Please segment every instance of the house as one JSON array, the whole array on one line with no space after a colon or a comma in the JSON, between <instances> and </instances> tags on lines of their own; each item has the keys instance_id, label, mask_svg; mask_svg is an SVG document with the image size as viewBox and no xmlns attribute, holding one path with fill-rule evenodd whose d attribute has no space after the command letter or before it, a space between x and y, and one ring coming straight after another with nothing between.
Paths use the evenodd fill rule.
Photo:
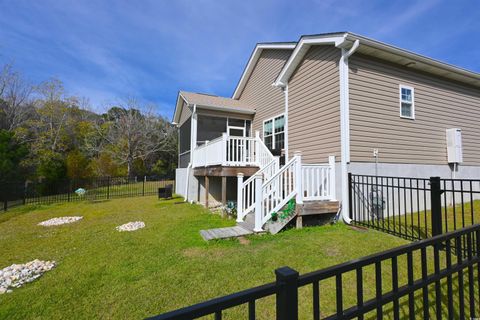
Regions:
<instances>
[{"instance_id":1,"label":"house","mask_svg":"<svg viewBox=\"0 0 480 320\"><path fill-rule=\"evenodd\" d=\"M236 199L239 207L239 223L248 214L255 215L255 229L261 230L267 220L289 200L295 197L297 202L339 200L342 204L342 216L348 222L348 173L419 177L438 176L463 178L480 175L480 74L476 73L349 32L301 36L297 42L257 44L231 98L179 91L173 122L179 127L179 160L177 172L177 192L189 199L212 207ZM447 156L447 131L455 133L455 156Z\"/></svg>"}]
</instances>

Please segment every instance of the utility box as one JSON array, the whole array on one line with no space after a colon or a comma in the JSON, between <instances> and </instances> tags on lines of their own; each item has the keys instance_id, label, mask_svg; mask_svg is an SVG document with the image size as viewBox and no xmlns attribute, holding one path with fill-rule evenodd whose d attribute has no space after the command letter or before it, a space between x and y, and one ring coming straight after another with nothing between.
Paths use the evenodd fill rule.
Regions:
<instances>
[{"instance_id":1,"label":"utility box","mask_svg":"<svg viewBox=\"0 0 480 320\"><path fill-rule=\"evenodd\" d=\"M463 161L462 135L461 129L457 128L452 128L450 129L446 129L447 152L448 163L462 163Z\"/></svg>"}]
</instances>

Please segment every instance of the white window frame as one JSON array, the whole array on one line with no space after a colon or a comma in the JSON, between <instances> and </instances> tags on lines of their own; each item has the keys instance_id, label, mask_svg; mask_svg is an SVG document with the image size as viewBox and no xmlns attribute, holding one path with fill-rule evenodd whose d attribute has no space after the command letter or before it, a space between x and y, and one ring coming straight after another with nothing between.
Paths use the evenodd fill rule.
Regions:
<instances>
[{"instance_id":1,"label":"white window frame","mask_svg":"<svg viewBox=\"0 0 480 320\"><path fill-rule=\"evenodd\" d=\"M286 121L285 113L280 113L282 114L279 114L270 118L266 119L263 121L262 132L262 137L264 144L265 142L265 123L269 121L272 121L272 150L276 150L275 147L275 118L278 118L282 116L284 117L284 128L283 132L285 136L286 134L286 129L285 125Z\"/></svg>"},{"instance_id":2,"label":"white window frame","mask_svg":"<svg viewBox=\"0 0 480 320\"><path fill-rule=\"evenodd\" d=\"M400 84L399 87L399 112L400 118L415 120L415 95L414 88L406 85ZM410 118L409 116L402 115L402 103L409 103L411 102L403 101L402 98L402 89L410 90L411 92L412 99L411 104L411 114Z\"/></svg>"}]
</instances>

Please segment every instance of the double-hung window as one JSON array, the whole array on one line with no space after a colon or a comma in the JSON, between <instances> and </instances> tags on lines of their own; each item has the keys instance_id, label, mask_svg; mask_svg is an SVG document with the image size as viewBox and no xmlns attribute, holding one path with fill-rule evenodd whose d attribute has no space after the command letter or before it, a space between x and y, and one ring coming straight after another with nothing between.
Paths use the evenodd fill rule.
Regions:
<instances>
[{"instance_id":1,"label":"double-hung window","mask_svg":"<svg viewBox=\"0 0 480 320\"><path fill-rule=\"evenodd\" d=\"M263 126L263 137L265 145L271 150L279 150L284 149L285 145L285 118L283 114L278 116L264 121Z\"/></svg>"},{"instance_id":2,"label":"double-hung window","mask_svg":"<svg viewBox=\"0 0 480 320\"><path fill-rule=\"evenodd\" d=\"M415 117L414 110L415 112L414 105L414 89L411 87L400 85L400 89L399 87L400 93L400 117L405 118L414 119Z\"/></svg>"}]
</instances>

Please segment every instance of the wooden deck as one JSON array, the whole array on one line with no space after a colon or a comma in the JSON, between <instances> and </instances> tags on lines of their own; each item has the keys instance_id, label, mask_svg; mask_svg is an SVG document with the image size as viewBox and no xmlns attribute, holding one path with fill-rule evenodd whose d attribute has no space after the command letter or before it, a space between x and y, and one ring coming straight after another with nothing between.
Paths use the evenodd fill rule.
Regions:
<instances>
[{"instance_id":1,"label":"wooden deck","mask_svg":"<svg viewBox=\"0 0 480 320\"><path fill-rule=\"evenodd\" d=\"M256 166L224 166L214 165L216 166L200 167L195 167L193 170L193 174L196 176L209 176L232 177L236 177L238 173L242 173L246 176L251 176L256 173L260 168Z\"/></svg>"},{"instance_id":2,"label":"wooden deck","mask_svg":"<svg viewBox=\"0 0 480 320\"><path fill-rule=\"evenodd\" d=\"M239 225L232 227L218 228L205 230L201 230L200 233L203 239L207 241L215 239L222 239L233 238L252 234L255 233L251 230L248 230Z\"/></svg>"}]
</instances>

